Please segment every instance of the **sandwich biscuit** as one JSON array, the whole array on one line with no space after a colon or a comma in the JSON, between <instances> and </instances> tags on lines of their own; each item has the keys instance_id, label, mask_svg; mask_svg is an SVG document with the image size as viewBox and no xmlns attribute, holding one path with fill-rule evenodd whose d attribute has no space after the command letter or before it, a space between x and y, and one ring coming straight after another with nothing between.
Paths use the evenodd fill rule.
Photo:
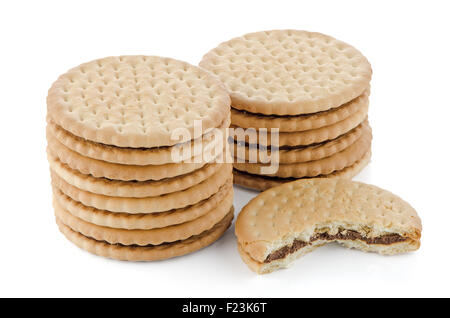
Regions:
<instances>
[{"instance_id":1,"label":"sandwich biscuit","mask_svg":"<svg viewBox=\"0 0 450 318\"><path fill-rule=\"evenodd\" d=\"M233 154L236 162L250 162L251 157L256 155L257 162L262 163L266 162L269 157L272 163L277 162L283 164L287 164L312 161L328 157L345 149L351 145L363 135L367 135L372 132L367 120L355 128L347 133L331 140L306 146L284 147L271 151L271 148L266 148L262 146L258 148L247 145L239 145L234 142L234 150Z\"/></svg>"},{"instance_id":2,"label":"sandwich biscuit","mask_svg":"<svg viewBox=\"0 0 450 318\"><path fill-rule=\"evenodd\" d=\"M275 172L266 175L285 178L296 177L294 178L308 177L312 177L329 174L335 171L340 170L352 165L363 157L370 149L372 136L369 130L367 134L363 135L355 142L343 150L328 157L313 161L287 164L280 164ZM270 166L270 164L250 163L240 163L238 162L233 164L234 168L237 170L246 172L252 174L262 174L262 168Z\"/></svg>"},{"instance_id":3,"label":"sandwich biscuit","mask_svg":"<svg viewBox=\"0 0 450 318\"><path fill-rule=\"evenodd\" d=\"M231 111L231 119L234 125L243 128L252 128L256 127L261 128L278 128L280 132L293 132L317 129L322 127L329 126L341 121L350 116L362 108L368 107L369 103L369 92L365 91L363 94L344 104L326 111L308 114L286 116L268 115L251 113L232 108Z\"/></svg>"},{"instance_id":4,"label":"sandwich biscuit","mask_svg":"<svg viewBox=\"0 0 450 318\"><path fill-rule=\"evenodd\" d=\"M231 164L223 164L220 170L211 177L194 186L184 190L155 197L146 197L140 198L107 196L81 190L71 185L54 173L51 173L52 181L53 186L59 189L74 200L83 203L84 205L93 207L100 210L106 210L112 212L136 214L134 213L151 213L162 212L186 207L199 202L209 197L215 193L225 184L232 181L231 171L232 167Z\"/></svg>"},{"instance_id":5,"label":"sandwich biscuit","mask_svg":"<svg viewBox=\"0 0 450 318\"><path fill-rule=\"evenodd\" d=\"M121 147L148 148L174 145L180 142L172 137L174 129L185 128L193 137L195 120L201 120L204 131L218 127L229 115L230 99L222 84L209 73L188 63L168 58L153 56L119 56L100 59L85 63L73 68L58 78L49 90L47 100L48 115L55 124L76 136L99 143Z\"/></svg>"},{"instance_id":6,"label":"sandwich biscuit","mask_svg":"<svg viewBox=\"0 0 450 318\"><path fill-rule=\"evenodd\" d=\"M141 246L133 245L111 244L104 241L98 241L92 238L85 236L80 233L75 231L63 223L60 219L56 218L56 222L60 230L66 237L69 240L82 249L94 254L101 256L120 260L133 261L149 261L162 260L187 254L201 249L211 244L221 237L231 224L233 217L233 209L226 216L211 229L200 234L189 238L185 240L169 243L165 243L158 245L151 245Z\"/></svg>"},{"instance_id":7,"label":"sandwich biscuit","mask_svg":"<svg viewBox=\"0 0 450 318\"><path fill-rule=\"evenodd\" d=\"M251 269L259 273L267 273L280 268L287 267L296 258L328 242L335 241L347 247L385 254L395 254L417 250L420 245L421 229L421 221L415 210L406 202L394 194L374 186L358 182L354 182L340 178L334 179L317 178L290 182L263 192L248 203L242 210L237 219L235 228L240 254Z\"/></svg>"},{"instance_id":8,"label":"sandwich biscuit","mask_svg":"<svg viewBox=\"0 0 450 318\"><path fill-rule=\"evenodd\" d=\"M53 187L54 200L63 208L75 216L87 222L106 227L133 230L146 230L166 227L191 221L208 213L219 205L227 205L233 201L233 190L232 183L230 182L225 184L213 195L193 205L164 212L135 214L111 212L90 207L72 199L57 188Z\"/></svg>"},{"instance_id":9,"label":"sandwich biscuit","mask_svg":"<svg viewBox=\"0 0 450 318\"><path fill-rule=\"evenodd\" d=\"M270 188L275 187L281 185L285 183L292 182L300 179L296 178L282 178L251 174L234 169L233 172L234 180L233 178L234 183L240 186L260 191L264 191ZM369 164L371 157L371 151L368 151L363 157L352 165L341 170L335 171L333 173L326 175L319 175L314 178L338 178L351 179L359 173L360 173L363 168ZM302 179L309 179L309 177L305 178L299 178Z\"/></svg>"},{"instance_id":10,"label":"sandwich biscuit","mask_svg":"<svg viewBox=\"0 0 450 318\"><path fill-rule=\"evenodd\" d=\"M343 42L319 33L294 30L275 30L269 31L250 33L223 43L205 55L199 65L218 77L225 86L230 94L233 108L250 112L268 115L295 115L313 113L324 111L340 106L356 98L368 89L372 73L371 66L365 57L353 47Z\"/></svg>"}]
</instances>

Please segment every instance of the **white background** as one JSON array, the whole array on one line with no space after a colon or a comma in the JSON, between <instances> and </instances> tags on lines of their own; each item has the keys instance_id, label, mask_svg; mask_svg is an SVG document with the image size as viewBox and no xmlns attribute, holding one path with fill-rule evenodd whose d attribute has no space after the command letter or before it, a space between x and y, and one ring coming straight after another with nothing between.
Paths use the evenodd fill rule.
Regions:
<instances>
[{"instance_id":1,"label":"white background","mask_svg":"<svg viewBox=\"0 0 450 318\"><path fill-rule=\"evenodd\" d=\"M1 165L0 296L221 296L225 297L252 296L450 296L450 256L449 249L450 199L448 146L450 109L449 94L450 90L449 7L446 1L286 1L127 1L28 1L1 2L0 7L0 41ZM389 257L349 250L332 245L321 248L297 261L293 267L263 276L256 275L247 268L238 255L232 228L217 243L194 254L170 260L150 263L127 263L94 256L75 247L60 234L54 222L48 166L46 160L45 122L47 90L58 75L83 62L110 55L141 54L169 56L197 64L205 53L223 41L249 32L283 28L302 29L326 33L355 46L367 56L373 67L370 119L374 134L372 162L357 179L391 190L410 202L417 210L424 223L422 246L416 253ZM237 212L256 193L236 188L235 205Z\"/></svg>"}]
</instances>

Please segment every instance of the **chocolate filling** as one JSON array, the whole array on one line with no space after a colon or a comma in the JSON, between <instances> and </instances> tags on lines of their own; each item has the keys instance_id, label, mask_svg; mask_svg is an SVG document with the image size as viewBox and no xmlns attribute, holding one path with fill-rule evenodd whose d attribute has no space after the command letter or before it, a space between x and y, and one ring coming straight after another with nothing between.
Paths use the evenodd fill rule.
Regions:
<instances>
[{"instance_id":1,"label":"chocolate filling","mask_svg":"<svg viewBox=\"0 0 450 318\"><path fill-rule=\"evenodd\" d=\"M325 113L329 113L343 108L355 100L351 100L351 101L337 107L332 108L328 110L321 111L310 113L305 114L289 115L267 115L262 113L258 113L250 112L246 110L236 109L238 108L233 108L233 112L234 111L248 115L255 116L267 119L288 118L306 118L314 116L321 115Z\"/></svg>"},{"instance_id":2,"label":"chocolate filling","mask_svg":"<svg viewBox=\"0 0 450 318\"><path fill-rule=\"evenodd\" d=\"M261 151L280 150L278 151L285 150L297 150L316 147L324 145L332 141L334 141L344 136L342 135L332 139L326 140L321 142L313 143L308 145L288 146L283 146L275 147L269 146L265 146L257 144L250 144L246 141L236 139L231 136L228 137L228 143L232 145L233 143L240 147L246 146L250 149L258 149ZM349 134L355 131L366 123L364 122L359 125L346 133Z\"/></svg>"},{"instance_id":3,"label":"chocolate filling","mask_svg":"<svg viewBox=\"0 0 450 318\"><path fill-rule=\"evenodd\" d=\"M351 230L346 231L342 231L336 234L332 235L326 232L317 234L312 237L309 242L298 240L294 240L293 244L289 246L285 246L275 251L268 255L264 262L264 263L268 263L275 260L284 258L289 254L291 254L315 241L320 240L334 241L335 240L358 240L366 242L368 244L372 244L389 245L394 243L403 242L408 239L398 234L388 234L373 238L369 238L362 236L359 232Z\"/></svg>"},{"instance_id":4,"label":"chocolate filling","mask_svg":"<svg viewBox=\"0 0 450 318\"><path fill-rule=\"evenodd\" d=\"M237 140L230 136L227 141L231 144L235 144L240 147L246 146L250 149L256 149L262 151L269 151L271 150L271 146L266 146L258 144L250 144L246 141ZM337 139L342 136L339 136L333 139L327 140L321 142L314 143L307 145L289 146L285 146L273 147L273 150L298 150L308 148L316 147L320 146Z\"/></svg>"},{"instance_id":5,"label":"chocolate filling","mask_svg":"<svg viewBox=\"0 0 450 318\"><path fill-rule=\"evenodd\" d=\"M264 175L253 174L233 168L233 171L243 175L246 175L255 178L259 178L264 179L269 181L273 181L286 182L295 181L301 179L305 179L318 178L326 176L330 176L329 175L323 174L317 176L311 177L305 177L297 178L289 177L287 178L275 177Z\"/></svg>"}]
</instances>

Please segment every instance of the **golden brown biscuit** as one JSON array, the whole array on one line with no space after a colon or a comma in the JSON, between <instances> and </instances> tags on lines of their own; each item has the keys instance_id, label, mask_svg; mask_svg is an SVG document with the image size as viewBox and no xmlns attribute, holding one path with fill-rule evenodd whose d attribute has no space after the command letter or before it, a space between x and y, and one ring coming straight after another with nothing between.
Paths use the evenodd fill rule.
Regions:
<instances>
[{"instance_id":1,"label":"golden brown biscuit","mask_svg":"<svg viewBox=\"0 0 450 318\"><path fill-rule=\"evenodd\" d=\"M72 169L62 162L56 157L48 153L48 160L52 171L62 179L68 183L82 190L102 195L120 197L153 197L184 190L197 184L207 179L217 172L223 164L215 163L208 164L201 168L190 173L171 178L156 181L152 180L136 182L132 181L113 180L105 178L96 178L91 175L81 173L76 170Z\"/></svg>"},{"instance_id":2,"label":"golden brown biscuit","mask_svg":"<svg viewBox=\"0 0 450 318\"><path fill-rule=\"evenodd\" d=\"M281 164L288 164L318 160L328 157L345 149L354 143L363 135L371 135L371 128L367 120L349 132L334 139L307 146L287 147L276 149L272 152L270 148L259 147L249 147L249 145L239 145L235 142L233 155L236 162L256 162L261 163L266 162L270 157L271 163L278 162Z\"/></svg>"},{"instance_id":3,"label":"golden brown biscuit","mask_svg":"<svg viewBox=\"0 0 450 318\"><path fill-rule=\"evenodd\" d=\"M250 33L223 43L206 54L200 62L200 66L210 71L222 81L230 93L233 107L255 113L283 115L294 115L319 112L340 106L362 94L369 86L372 72L370 64L364 56L353 47L324 34L295 30L274 30L269 31Z\"/></svg>"},{"instance_id":4,"label":"golden brown biscuit","mask_svg":"<svg viewBox=\"0 0 450 318\"><path fill-rule=\"evenodd\" d=\"M278 186L286 183L295 181L300 179L292 178L284 178L272 177L250 174L234 169L233 172L234 177L233 182L237 185L251 189L260 191L264 191L270 188ZM370 161L371 157L371 151L368 151L363 157L352 165L341 170L339 170L327 175L319 175L314 178L340 178L351 179L358 174L359 174L364 167L367 166Z\"/></svg>"},{"instance_id":5,"label":"golden brown biscuit","mask_svg":"<svg viewBox=\"0 0 450 318\"><path fill-rule=\"evenodd\" d=\"M48 119L47 128L47 135L52 135L63 145L72 150L85 157L113 163L131 165L158 165L174 163L174 158L178 163L180 159L178 155L181 147L185 148L187 143L191 148L189 153L190 155L188 159L194 157L203 150L214 147L219 144L220 140L215 137L216 129L211 130L197 139L189 141L185 143L172 146L145 148L141 148L119 147L93 142L74 135L57 125ZM217 129L221 131L222 135L226 137L226 129L230 124L230 118L227 118Z\"/></svg>"},{"instance_id":6,"label":"golden brown biscuit","mask_svg":"<svg viewBox=\"0 0 450 318\"><path fill-rule=\"evenodd\" d=\"M235 229L241 255L250 268L259 273L267 273L279 268L286 267L295 259L316 247L331 241L336 241L346 246L384 254L393 254L417 250L420 245L421 221L416 212L410 205L397 196L387 191L371 185L342 179L315 178L287 183L265 191L252 200L243 208L238 217Z\"/></svg>"},{"instance_id":7,"label":"golden brown biscuit","mask_svg":"<svg viewBox=\"0 0 450 318\"><path fill-rule=\"evenodd\" d=\"M166 212L137 214L110 212L105 210L100 210L92 207L86 206L79 202L72 199L57 188L53 187L53 198L63 208L68 211L73 215L87 222L101 226L113 228L119 228L131 230L146 230L166 227L191 221L202 216L218 206L227 204L233 202L233 190L232 183L230 182L220 187L219 191L206 199L188 207L171 210Z\"/></svg>"},{"instance_id":8,"label":"golden brown biscuit","mask_svg":"<svg viewBox=\"0 0 450 318\"><path fill-rule=\"evenodd\" d=\"M352 144L343 150L328 157L313 161L288 164L279 164L279 166L273 166L274 172L265 175L286 178L294 177L296 178L307 177L312 177L329 174L335 171L340 170L352 165L363 157L370 149L372 136L370 130L368 132ZM238 162L233 164L234 168L237 170L246 172L252 174L263 174L261 169L266 168L273 164L247 163L240 163Z\"/></svg>"},{"instance_id":9,"label":"golden brown biscuit","mask_svg":"<svg viewBox=\"0 0 450 318\"><path fill-rule=\"evenodd\" d=\"M93 207L100 210L106 210L112 212L136 214L145 213L154 213L167 211L186 207L197 203L209 197L218 191L223 185L232 181L231 168L231 164L222 164L221 169L211 177L194 186L184 190L155 197L145 197L141 198L125 197L116 197L97 194L81 190L69 184L54 173L51 173L53 186L59 189L74 200L83 203L84 205Z\"/></svg>"},{"instance_id":10,"label":"golden brown biscuit","mask_svg":"<svg viewBox=\"0 0 450 318\"><path fill-rule=\"evenodd\" d=\"M106 178L114 180L129 181L161 180L167 178L171 178L190 173L205 166L208 162L205 161L202 153L197 157L192 158L192 162L171 163L160 165L132 165L118 164L85 157L61 144L53 135L47 133L47 138L48 144L47 151L50 156L55 157L61 162L85 175L91 175L97 178ZM222 152L218 157L222 157Z\"/></svg>"},{"instance_id":11,"label":"golden brown biscuit","mask_svg":"<svg viewBox=\"0 0 450 318\"><path fill-rule=\"evenodd\" d=\"M200 234L181 241L157 245L140 246L116 244L109 244L103 241L99 241L85 236L73 230L62 222L59 218L55 218L61 232L66 236L66 238L82 249L94 254L101 256L120 260L133 261L150 261L166 259L191 253L209 245L221 237L231 224L233 217L233 210L231 210L224 218L211 229Z\"/></svg>"},{"instance_id":12,"label":"golden brown biscuit","mask_svg":"<svg viewBox=\"0 0 450 318\"><path fill-rule=\"evenodd\" d=\"M295 132L278 132L278 145L273 145L277 147L290 146L292 147L304 145L304 146L322 142L334 139L350 131L358 126L363 122L367 120L368 107L363 107L355 113L341 121L328 126L310 130ZM233 123L230 127L235 129L233 137L236 141L243 142L250 144L257 144L261 146L271 146L272 142L271 129L267 130L267 141L261 137L260 130L256 126L254 130L244 130L244 134L243 138L240 131L241 127L237 127ZM230 135L234 132L230 131ZM261 131L262 132L266 133L266 131Z\"/></svg>"},{"instance_id":13,"label":"golden brown biscuit","mask_svg":"<svg viewBox=\"0 0 450 318\"><path fill-rule=\"evenodd\" d=\"M175 129L184 128L194 136L194 122L201 119L203 130L218 127L229 115L230 99L222 84L213 76L199 68L184 62L168 58L152 56L119 56L99 59L79 65L59 77L49 90L47 100L48 116L57 124L74 135L96 142L121 147L143 147L148 148L173 145L179 143L172 135Z\"/></svg>"},{"instance_id":14,"label":"golden brown biscuit","mask_svg":"<svg viewBox=\"0 0 450 318\"><path fill-rule=\"evenodd\" d=\"M192 236L198 235L210 229L228 214L232 206L232 202L227 202L227 204L223 204L216 207L207 213L193 220L179 224L165 227L146 230L133 230L112 228L101 226L87 222L73 215L68 211L61 207L55 199L53 203L56 217L69 227L85 236L92 238L98 241L104 241L111 244L136 245L142 246L149 245L157 245L169 242L184 240Z\"/></svg>"},{"instance_id":15,"label":"golden brown biscuit","mask_svg":"<svg viewBox=\"0 0 450 318\"><path fill-rule=\"evenodd\" d=\"M292 132L310 130L332 125L352 115L359 110L368 106L369 104L369 92L365 91L363 94L341 106L329 110L316 113L290 116L283 116L256 114L231 108L231 122L236 126L246 128L278 128L280 132Z\"/></svg>"}]
</instances>

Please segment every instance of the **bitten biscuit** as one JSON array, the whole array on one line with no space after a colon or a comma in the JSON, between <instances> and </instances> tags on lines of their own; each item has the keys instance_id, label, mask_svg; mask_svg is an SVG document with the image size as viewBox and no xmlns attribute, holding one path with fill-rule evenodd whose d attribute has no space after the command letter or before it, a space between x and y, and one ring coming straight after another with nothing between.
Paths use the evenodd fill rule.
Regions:
<instances>
[{"instance_id":1,"label":"bitten biscuit","mask_svg":"<svg viewBox=\"0 0 450 318\"><path fill-rule=\"evenodd\" d=\"M384 254L394 254L412 251L419 249L422 226L420 219L416 212L409 204L390 192L371 185L337 178L338 179L313 179L291 182L265 191L249 202L242 210L237 219L235 229L240 254L251 269L258 273L268 273L280 268L286 267L298 257L321 245L334 241L348 247Z\"/></svg>"}]
</instances>

